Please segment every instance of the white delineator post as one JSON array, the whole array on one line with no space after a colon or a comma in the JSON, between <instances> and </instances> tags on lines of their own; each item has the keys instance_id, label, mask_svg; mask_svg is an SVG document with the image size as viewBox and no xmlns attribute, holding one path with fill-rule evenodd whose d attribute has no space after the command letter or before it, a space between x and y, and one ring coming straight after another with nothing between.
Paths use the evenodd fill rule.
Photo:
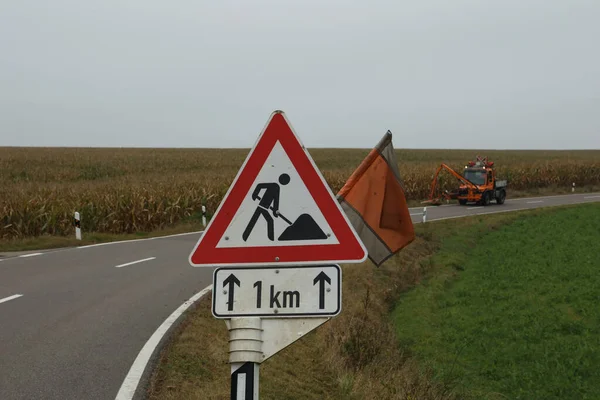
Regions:
<instances>
[{"instance_id":1,"label":"white delineator post","mask_svg":"<svg viewBox=\"0 0 600 400\"><path fill-rule=\"evenodd\" d=\"M259 365L263 360L261 319L257 317L250 317L246 318L231 318L229 325L229 361L231 365L231 400L258 400L259 396Z\"/></svg>"},{"instance_id":2,"label":"white delineator post","mask_svg":"<svg viewBox=\"0 0 600 400\"><path fill-rule=\"evenodd\" d=\"M575 190L575 184L573 181L572 186L572 191L574 194Z\"/></svg>"},{"instance_id":3,"label":"white delineator post","mask_svg":"<svg viewBox=\"0 0 600 400\"><path fill-rule=\"evenodd\" d=\"M206 226L206 208L203 204L202 206L202 223L205 228Z\"/></svg>"},{"instance_id":4,"label":"white delineator post","mask_svg":"<svg viewBox=\"0 0 600 400\"><path fill-rule=\"evenodd\" d=\"M422 218L422 222L425 223L427 218L427 207L424 207L423 212Z\"/></svg>"},{"instance_id":5,"label":"white delineator post","mask_svg":"<svg viewBox=\"0 0 600 400\"><path fill-rule=\"evenodd\" d=\"M77 240L82 240L81 229L80 220L80 216L79 212L75 212L74 215L75 235Z\"/></svg>"}]
</instances>

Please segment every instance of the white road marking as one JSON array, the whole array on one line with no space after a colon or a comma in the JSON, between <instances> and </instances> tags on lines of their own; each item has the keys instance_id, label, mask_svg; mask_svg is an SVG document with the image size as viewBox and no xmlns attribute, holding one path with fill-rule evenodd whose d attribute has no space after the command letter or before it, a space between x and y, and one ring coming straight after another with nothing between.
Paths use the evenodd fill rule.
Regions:
<instances>
[{"instance_id":1,"label":"white road marking","mask_svg":"<svg viewBox=\"0 0 600 400\"><path fill-rule=\"evenodd\" d=\"M115 268L119 268L135 264L139 263L156 259L156 257L150 257L143 259L134 261L127 263L122 264L115 266Z\"/></svg>"},{"instance_id":2,"label":"white road marking","mask_svg":"<svg viewBox=\"0 0 600 400\"><path fill-rule=\"evenodd\" d=\"M18 298L24 296L21 294L17 294L4 298L0 299L0 303L2 303L10 301Z\"/></svg>"},{"instance_id":3,"label":"white road marking","mask_svg":"<svg viewBox=\"0 0 600 400\"><path fill-rule=\"evenodd\" d=\"M464 218L473 216L478 214L466 214L464 215L453 216L447 217L434 218L430 220L428 221L431 222L443 220L460 218ZM417 221L417 223L420 223L422 221Z\"/></svg>"},{"instance_id":4,"label":"white road marking","mask_svg":"<svg viewBox=\"0 0 600 400\"><path fill-rule=\"evenodd\" d=\"M115 400L132 400L143 373L147 366L149 360L163 337L182 314L193 304L201 298L212 289L212 284L193 296L178 308L162 323L145 344L136 358L121 386L119 391L116 396Z\"/></svg>"},{"instance_id":5,"label":"white road marking","mask_svg":"<svg viewBox=\"0 0 600 400\"><path fill-rule=\"evenodd\" d=\"M204 231L196 231L194 232L189 232L177 234L163 236L159 236L148 238L135 239L118 241L100 243L88 245L80 246L76 249L81 249L102 246L125 243L129 243L142 241L155 240L167 238L187 235L198 234Z\"/></svg>"},{"instance_id":6,"label":"white road marking","mask_svg":"<svg viewBox=\"0 0 600 400\"><path fill-rule=\"evenodd\" d=\"M477 207L468 207L467 210L481 209L483 207L479 206Z\"/></svg>"},{"instance_id":7,"label":"white road marking","mask_svg":"<svg viewBox=\"0 0 600 400\"><path fill-rule=\"evenodd\" d=\"M544 201L542 200L538 200L536 201L528 201L527 204L530 204L541 203Z\"/></svg>"},{"instance_id":8,"label":"white road marking","mask_svg":"<svg viewBox=\"0 0 600 400\"><path fill-rule=\"evenodd\" d=\"M524 211L528 210L530 211L538 208L517 208L519 209L515 209L505 210L495 211L479 213L475 214L476 216L483 215L494 214L501 213L519 211ZM561 206L565 204L560 204L562 205L558 205L556 206Z\"/></svg>"},{"instance_id":9,"label":"white road marking","mask_svg":"<svg viewBox=\"0 0 600 400\"><path fill-rule=\"evenodd\" d=\"M584 199L599 198L600 198L600 195L597 195L593 196L584 196Z\"/></svg>"},{"instance_id":10,"label":"white road marking","mask_svg":"<svg viewBox=\"0 0 600 400\"><path fill-rule=\"evenodd\" d=\"M523 211L527 210L531 211L533 209L531 208L517 208L519 209L514 209L497 211L485 212L473 214L469 214L453 216L447 217L435 218L430 221L431 222L445 220L460 218L464 218L483 215L509 212L518 211Z\"/></svg>"},{"instance_id":11,"label":"white road marking","mask_svg":"<svg viewBox=\"0 0 600 400\"><path fill-rule=\"evenodd\" d=\"M506 199L506 202L515 202L528 200L543 199L548 199L564 197L576 197L581 196L582 193L576 193L574 194L569 194L555 195L535 197L511 198ZM430 206L433 207L459 207L459 204L443 204L438 206ZM409 210L422 210L423 207L410 207ZM594 195L598 193L588 193L591 195ZM596 196L591 196L594 197Z\"/></svg>"},{"instance_id":12,"label":"white road marking","mask_svg":"<svg viewBox=\"0 0 600 400\"><path fill-rule=\"evenodd\" d=\"M21 255L18 257L22 258L31 257L41 255L44 253L39 253L39 252L37 253L33 253Z\"/></svg>"},{"instance_id":13,"label":"white road marking","mask_svg":"<svg viewBox=\"0 0 600 400\"><path fill-rule=\"evenodd\" d=\"M410 216L416 216L423 215L423 213L412 213L414 214L410 214Z\"/></svg>"},{"instance_id":14,"label":"white road marking","mask_svg":"<svg viewBox=\"0 0 600 400\"><path fill-rule=\"evenodd\" d=\"M577 193L573 194L553 195L547 196L531 197L507 199L506 202L511 202L527 200L544 199L549 199L563 197L576 197L581 195L581 193ZM590 193L593 194L598 194L596 193Z\"/></svg>"},{"instance_id":15,"label":"white road marking","mask_svg":"<svg viewBox=\"0 0 600 400\"><path fill-rule=\"evenodd\" d=\"M582 200L581 201L572 203L558 204L549 205L544 207L526 208L522 208L506 210L495 211L480 213L474 214L476 215L480 215L493 214L509 212L518 211L532 210L542 208L548 208L564 206L570 206L582 204L586 204L586 202Z\"/></svg>"},{"instance_id":16,"label":"white road marking","mask_svg":"<svg viewBox=\"0 0 600 400\"><path fill-rule=\"evenodd\" d=\"M451 203L453 204L443 204L437 205L429 204L425 205L422 207L408 207L409 211L416 210L423 210L424 207L436 208L443 207L456 207L460 205L456 203Z\"/></svg>"},{"instance_id":17,"label":"white road marking","mask_svg":"<svg viewBox=\"0 0 600 400\"><path fill-rule=\"evenodd\" d=\"M432 218L429 222L439 221L444 220L469 217L476 216L501 213L521 211L529 211L539 208L535 207L533 208L521 208L505 210L494 211L484 212L473 214L469 214L453 216L448 217ZM583 199L578 202L561 204L556 204L548 205L542 208L548 208L564 206L568 206L582 204L586 203ZM421 221L416 221L414 223L418 223Z\"/></svg>"}]
</instances>

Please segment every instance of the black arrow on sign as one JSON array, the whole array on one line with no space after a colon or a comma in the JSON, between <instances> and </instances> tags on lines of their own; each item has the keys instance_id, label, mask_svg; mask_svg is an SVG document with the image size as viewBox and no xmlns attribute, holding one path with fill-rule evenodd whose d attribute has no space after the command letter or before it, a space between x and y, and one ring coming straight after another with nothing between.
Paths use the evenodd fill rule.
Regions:
<instances>
[{"instance_id":1,"label":"black arrow on sign","mask_svg":"<svg viewBox=\"0 0 600 400\"><path fill-rule=\"evenodd\" d=\"M313 285L315 285L319 282L320 283L319 290L319 309L324 309L325 307L325 282L326 282L331 285L331 280L328 276L328 275L321 271L313 281Z\"/></svg>"},{"instance_id":2,"label":"black arrow on sign","mask_svg":"<svg viewBox=\"0 0 600 400\"><path fill-rule=\"evenodd\" d=\"M232 311L233 309L234 288L235 286L234 285L240 286L240 282L238 278L233 274L231 274L226 278L223 283L223 287L229 285L228 292L228 311Z\"/></svg>"}]
</instances>

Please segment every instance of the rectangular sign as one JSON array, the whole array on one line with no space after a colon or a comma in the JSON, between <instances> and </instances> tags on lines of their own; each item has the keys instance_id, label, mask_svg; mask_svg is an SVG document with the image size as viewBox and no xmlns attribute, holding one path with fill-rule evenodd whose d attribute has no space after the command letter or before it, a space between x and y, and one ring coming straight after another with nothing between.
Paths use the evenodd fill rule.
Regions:
<instances>
[{"instance_id":1,"label":"rectangular sign","mask_svg":"<svg viewBox=\"0 0 600 400\"><path fill-rule=\"evenodd\" d=\"M335 316L341 311L341 270L338 264L318 266L284 267L246 267L239 268L229 267L219 268L214 271L213 280L213 302L212 306L213 314L216 318L249 317L312 317Z\"/></svg>"}]
</instances>

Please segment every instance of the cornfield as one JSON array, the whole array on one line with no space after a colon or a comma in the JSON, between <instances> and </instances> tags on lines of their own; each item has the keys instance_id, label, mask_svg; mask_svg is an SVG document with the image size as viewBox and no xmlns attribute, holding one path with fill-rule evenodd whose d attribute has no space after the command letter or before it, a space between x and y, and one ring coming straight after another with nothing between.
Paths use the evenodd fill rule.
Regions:
<instances>
[{"instance_id":1,"label":"cornfield","mask_svg":"<svg viewBox=\"0 0 600 400\"><path fill-rule=\"evenodd\" d=\"M7 239L49 235L73 235L73 211L80 211L83 230L110 233L128 233L157 230L197 217L203 204L210 212L214 212L246 156L248 150L232 149L138 149L25 148L0 148L0 239ZM432 177L437 166L443 162L458 170L478 154L486 155L496 164L499 178L509 180L509 197L512 191L526 191L537 188L566 188L575 183L578 187L600 185L600 151L496 151L446 150L397 150L397 157L408 200L423 200L427 198ZM335 194L339 190L370 149L316 149L309 151ZM449 188L455 181L448 178L444 183Z\"/></svg>"}]
</instances>

